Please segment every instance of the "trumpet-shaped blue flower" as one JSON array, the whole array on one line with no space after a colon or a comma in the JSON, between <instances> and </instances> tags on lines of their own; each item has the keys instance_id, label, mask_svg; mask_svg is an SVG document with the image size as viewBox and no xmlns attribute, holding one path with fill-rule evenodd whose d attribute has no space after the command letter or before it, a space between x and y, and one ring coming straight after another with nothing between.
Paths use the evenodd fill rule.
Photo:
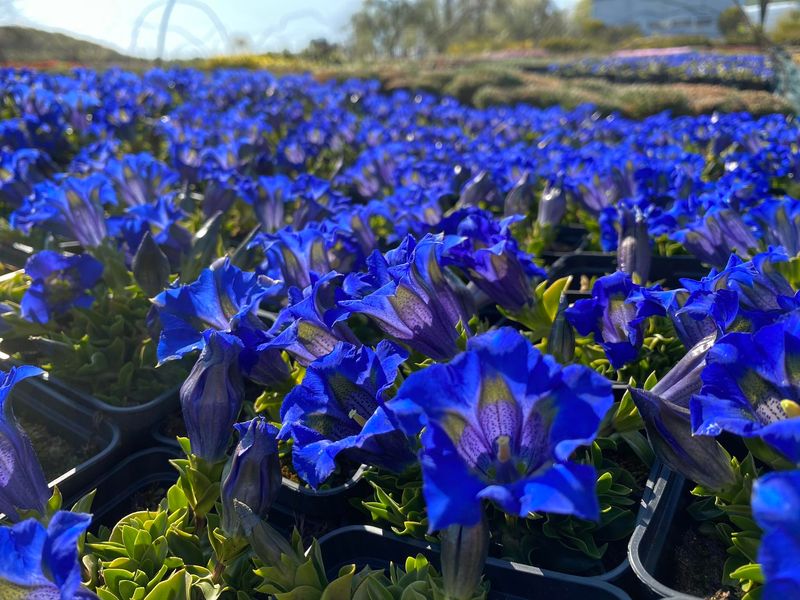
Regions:
<instances>
[{"instance_id":1,"label":"trumpet-shaped blue flower","mask_svg":"<svg viewBox=\"0 0 800 600\"><path fill-rule=\"evenodd\" d=\"M445 264L451 264L462 269L477 286L497 304L512 312L519 312L533 301L531 282L533 278L544 278L547 274L533 263L531 256L520 250L508 227L519 218L511 216L498 223L487 211L473 208L461 210L444 220L440 226L446 234Z\"/></svg>"},{"instance_id":2,"label":"trumpet-shaped blue flower","mask_svg":"<svg viewBox=\"0 0 800 600\"><path fill-rule=\"evenodd\" d=\"M13 152L3 152L0 156L0 199L7 205L14 208L21 206L25 198L33 192L34 185L48 178L55 170L55 166L48 155L40 150L32 148L23 148Z\"/></svg>"},{"instance_id":3,"label":"trumpet-shaped blue flower","mask_svg":"<svg viewBox=\"0 0 800 600\"><path fill-rule=\"evenodd\" d=\"M46 181L36 185L33 196L25 200L22 206L11 215L11 225L27 233L36 223L47 223L63 230L66 235L70 235L86 248L94 248L100 245L108 234L105 212L105 206L116 204L116 196L109 180L103 175L96 173L84 178L72 177L63 178L59 183Z\"/></svg>"},{"instance_id":4,"label":"trumpet-shaped blue flower","mask_svg":"<svg viewBox=\"0 0 800 600\"><path fill-rule=\"evenodd\" d=\"M692 398L690 404L694 434L716 436L725 430L746 437L759 437L793 462L800 462L800 312L795 311L776 323L763 327L754 333L730 333L721 338L707 354L707 365L702 374L703 386L699 394Z\"/></svg>"},{"instance_id":5,"label":"trumpet-shaped blue flower","mask_svg":"<svg viewBox=\"0 0 800 600\"><path fill-rule=\"evenodd\" d=\"M636 305L628 300L632 294L640 289L639 285L633 283L629 274L621 272L617 272L611 275L599 278L593 286L591 299L578 300L574 305L565 311L567 319L581 335L594 334L596 340L603 348L612 366L618 369L635 359L643 341L642 324L645 316L637 313Z\"/></svg>"},{"instance_id":6,"label":"trumpet-shaped blue flower","mask_svg":"<svg viewBox=\"0 0 800 600\"><path fill-rule=\"evenodd\" d=\"M698 321L712 320L720 332L733 331L755 330L774 321L794 307L794 291L789 283L775 268L775 263L787 260L785 253L774 250L755 256L752 261L745 262L735 255L730 257L726 267L721 271L712 270L708 276L698 281L684 279L680 281L689 293L682 308L675 312L677 316L687 315Z\"/></svg>"},{"instance_id":7,"label":"trumpet-shaped blue flower","mask_svg":"<svg viewBox=\"0 0 800 600\"><path fill-rule=\"evenodd\" d=\"M758 241L753 233L737 212L729 208L713 208L698 220L690 224L684 229L675 231L671 238L681 243L684 247L701 260L714 266L721 267L727 263L730 255L735 251L741 256L748 257L759 245Z\"/></svg>"},{"instance_id":8,"label":"trumpet-shaped blue flower","mask_svg":"<svg viewBox=\"0 0 800 600\"><path fill-rule=\"evenodd\" d=\"M282 426L280 434L281 439L293 438L293 463L298 475L316 489L335 471L337 458L343 457L356 464L363 463L399 472L414 461L406 435L396 428L391 415L384 404L398 373L398 367L408 357L406 352L389 341L381 341L374 351L368 347L339 343L330 354L313 362L307 369L303 382L287 395L281 407Z\"/></svg>"},{"instance_id":9,"label":"trumpet-shaped blue flower","mask_svg":"<svg viewBox=\"0 0 800 600\"><path fill-rule=\"evenodd\" d=\"M290 305L281 310L269 333L273 338L259 347L259 351L276 350L284 350L295 357L301 364L306 365L330 353L338 342L345 341L358 344L358 340L345 323L336 322L340 311L335 308L335 301L343 276L335 272L331 272L317 280L302 292L293 287L290 291Z\"/></svg>"},{"instance_id":10,"label":"trumpet-shaped blue flower","mask_svg":"<svg viewBox=\"0 0 800 600\"><path fill-rule=\"evenodd\" d=\"M225 456L233 428L242 406L244 395L244 383L239 366L239 355L243 345L237 337L211 330L204 334L204 347L191 371L182 385L179 393L184 421L191 444L192 453L210 462L217 462Z\"/></svg>"},{"instance_id":11,"label":"trumpet-shaped blue flower","mask_svg":"<svg viewBox=\"0 0 800 600\"><path fill-rule=\"evenodd\" d=\"M276 279L282 280L287 288L295 287L302 291L311 284L313 278L323 276L332 270L327 253L327 245L325 237L317 228L307 227L299 232L295 232L288 228L279 231L273 235L262 235L256 238L253 243L261 245L266 255L267 274Z\"/></svg>"},{"instance_id":12,"label":"trumpet-shaped blue flower","mask_svg":"<svg viewBox=\"0 0 800 600\"><path fill-rule=\"evenodd\" d=\"M463 299L457 294L442 268L443 241L441 236L426 236L414 248L409 262L389 271L390 282L360 299L354 300L344 300L339 303L345 314L361 313L370 317L383 332L424 354L436 360L447 360L458 352L457 342L459 335L456 327L459 322L466 326L470 316L464 305Z\"/></svg>"},{"instance_id":13,"label":"trumpet-shaped blue flower","mask_svg":"<svg viewBox=\"0 0 800 600\"><path fill-rule=\"evenodd\" d=\"M81 569L78 552L78 539L87 529L91 521L91 515L59 511L51 519L46 528L36 520L29 519L10 526L0 527L0 554L4 557L0 564L0 597L18 600L96 600L96 595L81 587Z\"/></svg>"},{"instance_id":14,"label":"trumpet-shaped blue flower","mask_svg":"<svg viewBox=\"0 0 800 600\"><path fill-rule=\"evenodd\" d=\"M758 559L765 578L765 584L761 591L763 600L784 600L790 598L800 597L800 512L797 508L800 504L800 470L769 473L754 482L751 503L754 518L764 532L758 552Z\"/></svg>"},{"instance_id":15,"label":"trumpet-shaped blue flower","mask_svg":"<svg viewBox=\"0 0 800 600\"><path fill-rule=\"evenodd\" d=\"M246 180L243 184L241 189L244 197L252 206L258 220L264 232L273 233L285 224L285 206L292 196L293 184L292 180L282 175L263 176L251 181Z\"/></svg>"},{"instance_id":16,"label":"trumpet-shaped blue flower","mask_svg":"<svg viewBox=\"0 0 800 600\"><path fill-rule=\"evenodd\" d=\"M100 280L103 270L103 264L87 254L63 255L53 251L45 250L34 254L26 263L25 272L32 280L21 301L20 310L22 317L33 322L46 323L53 317L60 316L72 307L87 308L95 301L90 291Z\"/></svg>"},{"instance_id":17,"label":"trumpet-shaped blue flower","mask_svg":"<svg viewBox=\"0 0 800 600\"><path fill-rule=\"evenodd\" d=\"M19 426L14 416L9 398L12 389L20 381L44 373L41 369L30 366L13 367L6 373L0 371L0 512L5 514L10 520L17 520L17 510L33 510L42 512L50 496L46 480L29 438Z\"/></svg>"},{"instance_id":18,"label":"trumpet-shaped blue flower","mask_svg":"<svg viewBox=\"0 0 800 600\"><path fill-rule=\"evenodd\" d=\"M525 517L532 512L552 512L596 520L600 512L595 490L596 473L592 467L568 460L577 447L591 443L613 401L609 381L585 366L571 365L563 368L551 357L540 353L522 335L510 328L502 328L468 340L467 350L448 364L436 364L409 376L387 408L395 411L409 435L423 427L421 460L424 491L431 531L458 524L468 526L477 524L482 516L481 501L491 500L508 513Z\"/></svg>"},{"instance_id":19,"label":"trumpet-shaped blue flower","mask_svg":"<svg viewBox=\"0 0 800 600\"><path fill-rule=\"evenodd\" d=\"M664 291L658 285L650 288L643 287L631 294L629 299L636 307L638 317L665 316L670 319L679 338L687 349L691 348L711 334L717 331L717 327L713 319L707 315L701 315L693 316L687 312L682 310L690 293L684 289Z\"/></svg>"},{"instance_id":20,"label":"trumpet-shaped blue flower","mask_svg":"<svg viewBox=\"0 0 800 600\"><path fill-rule=\"evenodd\" d=\"M106 166L105 170L113 180L114 185L123 201L129 206L139 206L153 203L179 182L179 174L158 160L148 153L126 155L120 160L111 159Z\"/></svg>"},{"instance_id":21,"label":"trumpet-shaped blue flower","mask_svg":"<svg viewBox=\"0 0 800 600\"><path fill-rule=\"evenodd\" d=\"M175 203L174 197L162 196L150 203L132 206L126 210L124 215L109 217L108 222L109 233L121 241L126 251L126 258L130 263L146 232L150 232L154 240L168 257L172 266L177 270L182 262L182 257L188 253L192 244L192 234L179 223L185 216L183 212Z\"/></svg>"},{"instance_id":22,"label":"trumpet-shaped blue flower","mask_svg":"<svg viewBox=\"0 0 800 600\"><path fill-rule=\"evenodd\" d=\"M197 280L189 284L166 290L157 296L154 301L162 326L158 347L158 357L160 362L176 359L204 346L204 331L235 332L238 328L263 329L263 325L255 314L262 299L279 291L280 286L258 275L241 271L226 258L201 272Z\"/></svg>"},{"instance_id":23,"label":"trumpet-shaped blue flower","mask_svg":"<svg viewBox=\"0 0 800 600\"><path fill-rule=\"evenodd\" d=\"M262 519L266 517L280 489L281 483L281 470L276 437L278 430L261 416L250 421L234 425L240 439L223 475L221 489L222 509L222 528L229 536L236 536L241 532L237 512L234 508L234 500L243 503Z\"/></svg>"},{"instance_id":24,"label":"trumpet-shaped blue flower","mask_svg":"<svg viewBox=\"0 0 800 600\"><path fill-rule=\"evenodd\" d=\"M797 256L800 252L800 206L795 198L785 198L781 200L767 200L759 206L749 212L746 216L748 220L753 221L758 229L763 235L764 242L769 245L780 246L791 256Z\"/></svg>"}]
</instances>

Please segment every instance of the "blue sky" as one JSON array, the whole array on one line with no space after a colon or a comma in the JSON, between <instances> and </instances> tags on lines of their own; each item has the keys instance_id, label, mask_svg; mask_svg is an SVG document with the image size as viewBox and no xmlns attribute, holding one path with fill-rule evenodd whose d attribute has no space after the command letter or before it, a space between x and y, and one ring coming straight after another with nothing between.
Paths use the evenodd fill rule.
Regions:
<instances>
[{"instance_id":1,"label":"blue sky","mask_svg":"<svg viewBox=\"0 0 800 600\"><path fill-rule=\"evenodd\" d=\"M166 57L208 55L227 51L225 37L247 39L254 50L301 50L310 39L317 37L339 40L346 36L349 17L362 4L359 0L179 0L170 19L171 28L166 43ZM0 25L13 22L50 30L60 31L98 42L124 52L146 57L155 57L157 29L166 0L0 0ZM560 6L570 6L575 0L556 0ZM13 14L2 9L13 4ZM206 5L211 12L200 9L200 5ZM216 24L211 13L218 19Z\"/></svg>"}]
</instances>

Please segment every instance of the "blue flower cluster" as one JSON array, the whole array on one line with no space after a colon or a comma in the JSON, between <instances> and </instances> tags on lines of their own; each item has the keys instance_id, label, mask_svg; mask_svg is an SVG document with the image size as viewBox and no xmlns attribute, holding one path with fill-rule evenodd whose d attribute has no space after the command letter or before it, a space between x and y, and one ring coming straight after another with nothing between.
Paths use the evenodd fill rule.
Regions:
<instances>
[{"instance_id":1,"label":"blue flower cluster","mask_svg":"<svg viewBox=\"0 0 800 600\"><path fill-rule=\"evenodd\" d=\"M733 54L714 52L701 52L678 49L641 51L601 58L584 58L576 61L555 63L548 66L548 72L563 76L573 76L577 77L596 76L608 78L617 81L680 81L710 83L721 83L741 86L745 85L769 87L773 84L775 73L769 60L764 54Z\"/></svg>"}]
</instances>

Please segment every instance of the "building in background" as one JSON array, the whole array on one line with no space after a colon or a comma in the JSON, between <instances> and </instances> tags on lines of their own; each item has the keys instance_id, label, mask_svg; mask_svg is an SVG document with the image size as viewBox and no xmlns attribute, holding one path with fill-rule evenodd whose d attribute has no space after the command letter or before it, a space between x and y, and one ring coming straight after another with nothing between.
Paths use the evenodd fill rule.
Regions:
<instances>
[{"instance_id":1,"label":"building in background","mask_svg":"<svg viewBox=\"0 0 800 600\"><path fill-rule=\"evenodd\" d=\"M779 1L768 4L764 23L764 27L767 32L774 30L779 21L790 14L791 12L800 10L800 2L796 1ZM760 22L760 8L756 5L749 5L744 7L745 12L752 23L756 24Z\"/></svg>"},{"instance_id":2,"label":"building in background","mask_svg":"<svg viewBox=\"0 0 800 600\"><path fill-rule=\"evenodd\" d=\"M593 18L611 26L637 25L644 35L700 35L708 37L719 37L718 20L721 12L733 5L730 0L593 0Z\"/></svg>"}]
</instances>

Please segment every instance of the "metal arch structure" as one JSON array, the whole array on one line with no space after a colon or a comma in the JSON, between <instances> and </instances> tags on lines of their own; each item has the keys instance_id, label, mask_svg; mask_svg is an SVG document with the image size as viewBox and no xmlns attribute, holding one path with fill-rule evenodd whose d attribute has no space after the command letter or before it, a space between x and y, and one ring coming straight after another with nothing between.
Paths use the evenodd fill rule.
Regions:
<instances>
[{"instance_id":1,"label":"metal arch structure","mask_svg":"<svg viewBox=\"0 0 800 600\"><path fill-rule=\"evenodd\" d=\"M285 30L288 25L294 21L305 19L309 19L324 25L330 29L332 29L328 19L327 21L317 9L300 9L284 15L275 26L266 29L257 34L255 41L256 46L262 46L272 36Z\"/></svg>"},{"instance_id":2,"label":"metal arch structure","mask_svg":"<svg viewBox=\"0 0 800 600\"><path fill-rule=\"evenodd\" d=\"M203 39L195 35L190 31L178 25L174 24L169 27L169 32L180 36L185 40L180 47L180 50L191 46L202 53L206 53L210 50ZM142 29L153 30L159 30L159 24L143 23L141 26Z\"/></svg>"},{"instance_id":3,"label":"metal arch structure","mask_svg":"<svg viewBox=\"0 0 800 600\"><path fill-rule=\"evenodd\" d=\"M137 47L139 33L144 23L145 19L154 11L163 6L164 10L159 28L157 58L163 59L164 44L169 27L169 21L173 9L177 3L199 9L207 16L215 28L226 48L229 44L229 35L225 26L214 11L205 3L199 0L157 0L143 9L132 26L130 47L129 52L134 53Z\"/></svg>"}]
</instances>

